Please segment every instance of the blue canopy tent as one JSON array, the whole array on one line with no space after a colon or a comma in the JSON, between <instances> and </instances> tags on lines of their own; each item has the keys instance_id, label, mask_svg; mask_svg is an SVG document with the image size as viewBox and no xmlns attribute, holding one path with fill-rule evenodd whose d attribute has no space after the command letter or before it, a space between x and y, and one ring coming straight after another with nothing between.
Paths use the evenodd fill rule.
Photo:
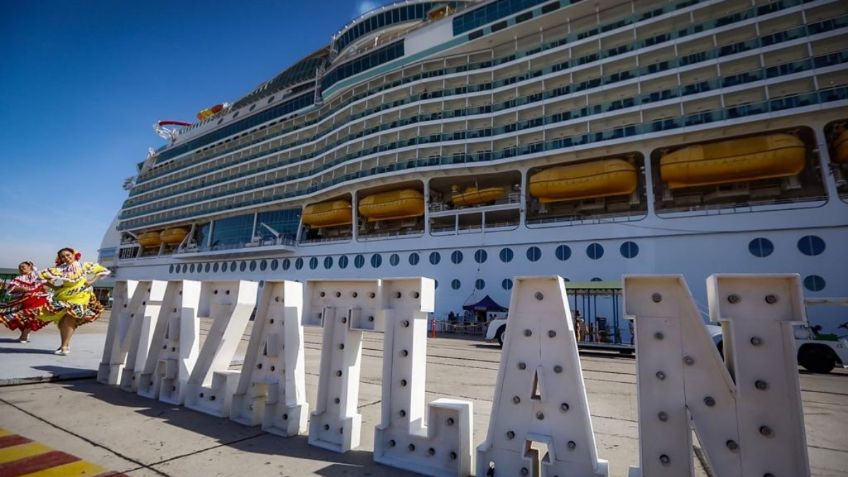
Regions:
<instances>
[{"instance_id":1,"label":"blue canopy tent","mask_svg":"<svg viewBox=\"0 0 848 477\"><path fill-rule=\"evenodd\" d=\"M477 303L464 305L462 309L477 316L477 321L487 321L487 313L492 312L504 312L508 311L508 308L501 306L488 295L487 295Z\"/></svg>"}]
</instances>

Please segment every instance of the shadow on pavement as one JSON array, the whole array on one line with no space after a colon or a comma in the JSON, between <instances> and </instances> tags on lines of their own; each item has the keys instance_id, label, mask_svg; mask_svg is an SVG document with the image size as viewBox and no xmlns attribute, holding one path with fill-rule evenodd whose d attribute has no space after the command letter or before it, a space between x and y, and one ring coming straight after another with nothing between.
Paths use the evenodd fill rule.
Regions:
<instances>
[{"instance_id":1,"label":"shadow on pavement","mask_svg":"<svg viewBox=\"0 0 848 477\"><path fill-rule=\"evenodd\" d=\"M19 344L18 347L0 347L0 354L50 354L50 355L54 354L54 350L41 349L35 348L27 348L28 344Z\"/></svg>"},{"instance_id":2,"label":"shadow on pavement","mask_svg":"<svg viewBox=\"0 0 848 477\"><path fill-rule=\"evenodd\" d=\"M327 466L317 471L316 474L329 477L357 475L380 476L415 476L416 474L376 464L373 460L373 453L369 451L355 450L340 454L309 445L306 435L285 438L264 432L258 427L248 427L225 418L219 418L201 413L179 406L172 405L141 397L136 394L123 391L116 387L101 384L93 379L62 382L63 388L82 393L114 406L132 408L134 412L153 419L161 420L163 424L171 425L212 438L222 445L241 451L257 454L292 457L327 462ZM269 461L268 466L277 464Z\"/></svg>"}]
</instances>

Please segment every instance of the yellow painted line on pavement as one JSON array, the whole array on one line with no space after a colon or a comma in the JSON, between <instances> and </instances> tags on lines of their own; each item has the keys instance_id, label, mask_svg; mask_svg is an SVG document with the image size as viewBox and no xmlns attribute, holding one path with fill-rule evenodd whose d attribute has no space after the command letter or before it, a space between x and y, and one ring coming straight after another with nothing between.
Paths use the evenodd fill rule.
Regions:
<instances>
[{"instance_id":1,"label":"yellow painted line on pavement","mask_svg":"<svg viewBox=\"0 0 848 477\"><path fill-rule=\"evenodd\" d=\"M0 464L11 462L17 460L42 454L51 450L52 449L42 444L35 442L14 446L0 449Z\"/></svg>"},{"instance_id":2,"label":"yellow painted line on pavement","mask_svg":"<svg viewBox=\"0 0 848 477\"><path fill-rule=\"evenodd\" d=\"M82 476L94 476L103 473L106 469L90 462L80 460L78 461L27 474L19 477L59 477Z\"/></svg>"}]
</instances>

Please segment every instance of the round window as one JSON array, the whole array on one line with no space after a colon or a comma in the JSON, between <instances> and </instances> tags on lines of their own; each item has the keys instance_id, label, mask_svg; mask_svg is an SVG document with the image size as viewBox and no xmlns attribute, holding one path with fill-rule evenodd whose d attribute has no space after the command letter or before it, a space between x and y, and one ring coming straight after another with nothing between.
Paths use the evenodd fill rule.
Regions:
<instances>
[{"instance_id":1,"label":"round window","mask_svg":"<svg viewBox=\"0 0 848 477\"><path fill-rule=\"evenodd\" d=\"M504 263L508 263L512 260L514 255L512 250L509 248L504 248L500 250L499 256L500 260Z\"/></svg>"},{"instance_id":2,"label":"round window","mask_svg":"<svg viewBox=\"0 0 848 477\"><path fill-rule=\"evenodd\" d=\"M600 244L596 243L592 243L587 247L586 252L588 257L595 260L599 259L603 256L604 252L603 248Z\"/></svg>"}]
</instances>

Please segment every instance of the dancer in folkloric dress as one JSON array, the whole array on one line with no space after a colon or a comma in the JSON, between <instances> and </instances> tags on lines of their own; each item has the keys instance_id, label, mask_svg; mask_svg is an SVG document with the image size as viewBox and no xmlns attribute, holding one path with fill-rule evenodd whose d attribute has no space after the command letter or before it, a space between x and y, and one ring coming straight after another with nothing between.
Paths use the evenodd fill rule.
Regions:
<instances>
[{"instance_id":1,"label":"dancer in folkloric dress","mask_svg":"<svg viewBox=\"0 0 848 477\"><path fill-rule=\"evenodd\" d=\"M36 331L45 326L47 322L40 320L39 316L44 310L47 302L48 294L32 262L24 261L19 264L18 269L21 274L7 283L0 283L5 296L0 303L0 323L12 330L20 330L21 334L17 341L23 343L29 342L30 331Z\"/></svg>"},{"instance_id":2,"label":"dancer in folkloric dress","mask_svg":"<svg viewBox=\"0 0 848 477\"><path fill-rule=\"evenodd\" d=\"M108 269L96 263L86 262L80 265L81 254L70 248L63 248L57 253L56 266L43 271L40 276L52 290L50 297L46 305L46 312L39 316L41 320L57 323L60 331L61 339L61 344L55 353L61 355L68 355L70 340L78 326L97 320L103 312L103 307L97 299L91 285L100 278L111 273Z\"/></svg>"}]
</instances>

